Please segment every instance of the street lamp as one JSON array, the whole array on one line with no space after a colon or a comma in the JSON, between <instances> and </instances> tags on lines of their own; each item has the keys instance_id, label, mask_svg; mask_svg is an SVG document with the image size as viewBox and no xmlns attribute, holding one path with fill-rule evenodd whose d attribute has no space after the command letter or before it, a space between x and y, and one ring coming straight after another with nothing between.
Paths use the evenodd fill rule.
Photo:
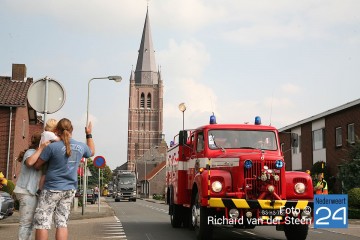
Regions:
<instances>
[{"instance_id":1,"label":"street lamp","mask_svg":"<svg viewBox=\"0 0 360 240\"><path fill-rule=\"evenodd\" d=\"M121 82L122 78L121 76L109 76L107 77L101 77L91 78L88 82L88 86L87 103L86 122L86 127L88 126L89 120L89 108L90 90L90 84L93 80L98 79L106 79L111 80L117 82ZM84 215L85 211L86 197L86 193L87 185L86 187L87 181L86 182L87 170L87 158L85 158L84 165L83 187L82 211L82 215ZM100 203L100 193L99 191L99 196L98 203Z\"/></svg>"},{"instance_id":2,"label":"street lamp","mask_svg":"<svg viewBox=\"0 0 360 240\"><path fill-rule=\"evenodd\" d=\"M90 89L90 85L91 81L95 80L96 79L105 79L112 80L116 82L121 82L122 78L121 76L107 76L109 77L104 77L94 78L90 79L88 83L88 87L87 104L87 111L86 126L88 125L89 111L89 105Z\"/></svg>"},{"instance_id":3,"label":"street lamp","mask_svg":"<svg viewBox=\"0 0 360 240\"><path fill-rule=\"evenodd\" d=\"M183 128L182 129L184 133L184 113L186 110L186 108L185 103L183 103L179 104L179 107L178 107L181 112L182 112Z\"/></svg>"}]
</instances>

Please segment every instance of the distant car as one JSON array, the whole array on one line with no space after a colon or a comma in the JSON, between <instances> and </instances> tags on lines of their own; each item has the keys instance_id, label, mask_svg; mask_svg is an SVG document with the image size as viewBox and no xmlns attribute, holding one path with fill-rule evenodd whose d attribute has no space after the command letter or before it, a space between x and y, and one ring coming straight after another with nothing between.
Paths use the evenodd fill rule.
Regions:
<instances>
[{"instance_id":1,"label":"distant car","mask_svg":"<svg viewBox=\"0 0 360 240\"><path fill-rule=\"evenodd\" d=\"M113 196L113 191L114 190L110 189L109 188L107 197L109 197Z\"/></svg>"},{"instance_id":2,"label":"distant car","mask_svg":"<svg viewBox=\"0 0 360 240\"><path fill-rule=\"evenodd\" d=\"M81 189L82 190L77 190L75 194L76 195L74 196L79 198L83 196L82 192L83 194L83 190Z\"/></svg>"},{"instance_id":3,"label":"distant car","mask_svg":"<svg viewBox=\"0 0 360 240\"><path fill-rule=\"evenodd\" d=\"M0 220L12 215L14 211L14 199L6 192L0 191Z\"/></svg>"},{"instance_id":4,"label":"distant car","mask_svg":"<svg viewBox=\"0 0 360 240\"><path fill-rule=\"evenodd\" d=\"M87 202L91 202L91 204L95 204L96 200L94 190L92 189L87 189Z\"/></svg>"}]
</instances>

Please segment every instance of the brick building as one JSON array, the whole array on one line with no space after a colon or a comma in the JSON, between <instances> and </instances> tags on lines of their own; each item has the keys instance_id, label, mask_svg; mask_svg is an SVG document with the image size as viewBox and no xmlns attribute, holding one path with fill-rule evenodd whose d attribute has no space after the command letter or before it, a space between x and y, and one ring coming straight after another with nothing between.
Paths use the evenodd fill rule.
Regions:
<instances>
[{"instance_id":1,"label":"brick building","mask_svg":"<svg viewBox=\"0 0 360 240\"><path fill-rule=\"evenodd\" d=\"M37 116L36 111L32 109L27 100L27 92L34 79L26 77L26 64L12 64L12 76L0 76L0 169L8 179L16 182L16 176L19 174L21 166L17 161L17 157L20 152L28 147L31 139L31 134L36 131L42 132L42 125Z\"/></svg>"},{"instance_id":2,"label":"brick building","mask_svg":"<svg viewBox=\"0 0 360 240\"><path fill-rule=\"evenodd\" d=\"M313 164L319 161L324 161L329 175L335 177L335 190L339 191L340 182L338 180L338 176L339 168L348 157L348 152L350 149L350 145L354 144L357 136L360 136L360 98L353 101L297 122L288 126L279 129L280 140L286 164L286 170L293 170L304 171L312 168ZM291 148L292 135L288 133L296 133L298 136L298 146Z\"/></svg>"},{"instance_id":3,"label":"brick building","mask_svg":"<svg viewBox=\"0 0 360 240\"><path fill-rule=\"evenodd\" d=\"M138 159L142 158L149 149L159 146L163 139L163 83L160 71L157 68L155 60L155 52L153 46L148 11L147 9L138 56L135 72L131 70L129 93L128 126L128 133L127 168L134 170ZM146 170L150 171L153 169L148 169Z\"/></svg>"}]
</instances>

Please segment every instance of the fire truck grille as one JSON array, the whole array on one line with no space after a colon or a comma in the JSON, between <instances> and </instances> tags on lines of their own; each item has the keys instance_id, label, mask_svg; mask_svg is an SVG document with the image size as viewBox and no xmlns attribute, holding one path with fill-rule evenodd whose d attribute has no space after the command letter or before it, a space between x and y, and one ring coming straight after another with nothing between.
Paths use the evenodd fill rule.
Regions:
<instances>
[{"instance_id":1,"label":"fire truck grille","mask_svg":"<svg viewBox=\"0 0 360 240\"><path fill-rule=\"evenodd\" d=\"M263 168L261 165L261 161L253 161L253 163L252 167L248 169L244 169L245 171L245 177L246 181L245 184L251 188L247 187L248 191L247 192L247 197L251 199L257 199L264 189L264 188L267 184L271 184L275 187L275 191L274 191L277 195L281 196L283 190L281 187L281 181L283 181L286 179L280 179L279 181L275 181L273 177L266 181L265 182L260 179L262 172ZM276 169L275 165L275 161L267 161L265 160L263 165L268 167L268 169L272 170Z\"/></svg>"},{"instance_id":2,"label":"fire truck grille","mask_svg":"<svg viewBox=\"0 0 360 240\"><path fill-rule=\"evenodd\" d=\"M121 191L133 191L133 188L121 188Z\"/></svg>"}]
</instances>

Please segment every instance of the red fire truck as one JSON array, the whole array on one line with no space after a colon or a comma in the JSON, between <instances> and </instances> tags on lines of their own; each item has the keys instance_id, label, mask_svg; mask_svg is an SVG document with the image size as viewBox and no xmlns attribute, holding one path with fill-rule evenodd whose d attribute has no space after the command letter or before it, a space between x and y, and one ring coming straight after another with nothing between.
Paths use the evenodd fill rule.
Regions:
<instances>
[{"instance_id":1,"label":"red fire truck","mask_svg":"<svg viewBox=\"0 0 360 240\"><path fill-rule=\"evenodd\" d=\"M313 199L313 186L311 177L306 172L285 171L285 164L283 154L279 144L278 130L274 127L261 125L261 119L256 116L254 124L217 124L214 114L210 119L210 124L198 128L194 130L182 130L173 140L167 154L166 176L167 190L167 201L171 223L173 227L189 227L195 230L197 239L212 239L212 229L217 225L232 225L238 228L252 228L263 225L275 225L277 230L284 231L287 239L306 239L309 225L312 221Z\"/></svg>"}]
</instances>

